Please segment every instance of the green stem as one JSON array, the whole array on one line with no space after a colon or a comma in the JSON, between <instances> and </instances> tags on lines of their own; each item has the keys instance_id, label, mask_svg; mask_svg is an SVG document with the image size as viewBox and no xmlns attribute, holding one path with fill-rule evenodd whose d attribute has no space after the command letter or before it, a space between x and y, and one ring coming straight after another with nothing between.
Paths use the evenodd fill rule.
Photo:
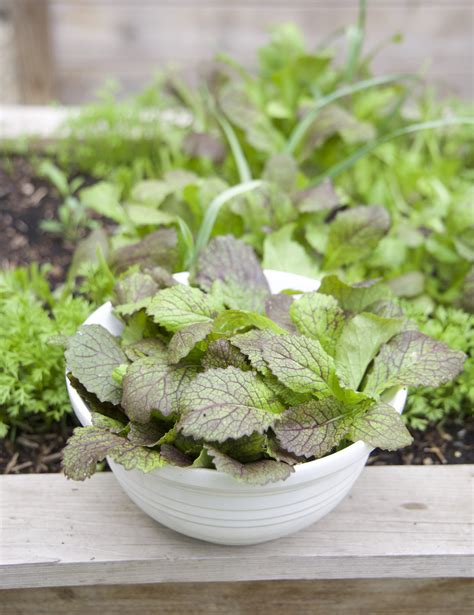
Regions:
<instances>
[{"instance_id":1,"label":"green stem","mask_svg":"<svg viewBox=\"0 0 474 615\"><path fill-rule=\"evenodd\" d=\"M358 65L364 38L366 17L366 0L359 0L359 7L358 22L356 27L351 27L348 32L350 41L350 45L345 72L345 80L350 81L352 80Z\"/></svg>"},{"instance_id":2,"label":"green stem","mask_svg":"<svg viewBox=\"0 0 474 615\"><path fill-rule=\"evenodd\" d=\"M227 139L235 161L239 175L240 182L243 183L251 181L252 177L250 169L238 139L231 125L226 118L216 111L215 113L216 118L222 129Z\"/></svg>"},{"instance_id":3,"label":"green stem","mask_svg":"<svg viewBox=\"0 0 474 615\"><path fill-rule=\"evenodd\" d=\"M203 221L196 237L194 253L194 261L196 260L200 252L209 240L218 214L223 205L233 198L239 196L262 186L265 182L261 180L252 180L252 181L239 184L228 189L219 194L210 204L205 214Z\"/></svg>"},{"instance_id":4,"label":"green stem","mask_svg":"<svg viewBox=\"0 0 474 615\"><path fill-rule=\"evenodd\" d=\"M359 159L372 152L381 145L399 137L425 130L440 128L457 125L474 125L474 118L466 117L454 117L443 119L433 120L425 122L413 124L394 131L375 140L360 148L350 156L344 160L331 167L317 178L310 186L313 187L318 185L326 179L336 177L356 163Z\"/></svg>"},{"instance_id":5,"label":"green stem","mask_svg":"<svg viewBox=\"0 0 474 615\"><path fill-rule=\"evenodd\" d=\"M393 83L399 81L412 79L416 81L417 77L409 74L394 74L373 78L361 81L349 86L344 86L317 101L315 105L299 122L292 132L288 140L285 150L289 153L294 153L317 116L321 109L337 100L372 87Z\"/></svg>"}]
</instances>

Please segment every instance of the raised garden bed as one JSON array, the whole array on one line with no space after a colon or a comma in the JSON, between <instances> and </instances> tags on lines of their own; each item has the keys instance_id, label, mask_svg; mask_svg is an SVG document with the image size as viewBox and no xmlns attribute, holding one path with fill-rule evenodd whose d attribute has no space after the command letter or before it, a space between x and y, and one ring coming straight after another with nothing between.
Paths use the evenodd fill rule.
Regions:
<instances>
[{"instance_id":1,"label":"raised garden bed","mask_svg":"<svg viewBox=\"0 0 474 615\"><path fill-rule=\"evenodd\" d=\"M54 218L62 201L56 189L45 180L36 177L30 163L23 156L10 157L0 164L0 232L5 239L0 246L0 263L3 268L29 264L34 261L48 262L53 265L48 277L54 287L64 281L75 248L72 242L42 231L40 227L40 220ZM413 434L415 439L412 445L400 451L390 452L374 451L369 460L370 465L413 464L458 464L474 462L474 418L465 423L450 419L434 425L430 425L425 431L415 430ZM14 473L56 472L60 470L60 453L75 424L74 419L70 415L62 425L44 434L21 432L14 441L0 440L0 473ZM62 109L35 108L31 110L13 107L4 107L0 114L0 139L25 134L38 134L40 141L52 135L68 112Z\"/></svg>"}]
</instances>

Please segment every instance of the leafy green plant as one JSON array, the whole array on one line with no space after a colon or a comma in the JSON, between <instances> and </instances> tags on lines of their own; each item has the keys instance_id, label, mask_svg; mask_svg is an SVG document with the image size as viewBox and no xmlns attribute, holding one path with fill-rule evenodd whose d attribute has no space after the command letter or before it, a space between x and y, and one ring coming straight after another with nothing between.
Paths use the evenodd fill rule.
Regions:
<instances>
[{"instance_id":1,"label":"leafy green plant","mask_svg":"<svg viewBox=\"0 0 474 615\"><path fill-rule=\"evenodd\" d=\"M83 185L83 178L77 177L70 181L65 173L49 159L43 159L39 164L37 170L38 175L47 179L56 189L60 197L64 199L58 209L57 218L42 220L39 226L44 230L56 234L61 235L66 239L73 240L77 240L84 229L92 229L97 228L98 223L90 218L87 214L86 207L75 195L76 191Z\"/></svg>"},{"instance_id":2,"label":"leafy green plant","mask_svg":"<svg viewBox=\"0 0 474 615\"><path fill-rule=\"evenodd\" d=\"M201 253L192 279L195 286L179 285L161 269L149 268L126 276L116 287L115 313L123 319L125 327L119 340L99 325L83 325L67 342L66 359L72 382L81 391L92 412L92 426L77 428L64 450L64 469L68 477L83 481L107 455L128 469L136 468L146 472L167 464L194 467L213 467L253 486L288 478L295 464L318 458L359 439L388 450L408 445L412 440L398 412L384 400L384 393L392 387L446 384L461 371L465 355L421 333L392 300L389 289L377 282L350 287L334 275L324 278L319 291L295 297L288 294L272 294L254 251L229 235L214 239Z\"/></svg>"},{"instance_id":3,"label":"leafy green plant","mask_svg":"<svg viewBox=\"0 0 474 615\"><path fill-rule=\"evenodd\" d=\"M82 297L74 297L66 291L51 292L47 279L48 268L31 265L30 267L0 272L0 437L6 436L10 428L10 436L14 438L17 428L44 430L54 421L59 421L71 408L64 386L64 370L61 347L48 344L50 338L61 334L71 335L91 311L91 304Z\"/></svg>"}]
</instances>

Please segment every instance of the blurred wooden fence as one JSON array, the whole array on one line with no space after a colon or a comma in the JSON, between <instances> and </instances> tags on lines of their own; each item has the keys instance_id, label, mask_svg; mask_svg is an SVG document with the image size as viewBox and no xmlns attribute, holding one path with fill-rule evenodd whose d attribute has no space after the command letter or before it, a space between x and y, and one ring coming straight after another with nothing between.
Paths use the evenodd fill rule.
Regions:
<instances>
[{"instance_id":1,"label":"blurred wooden fence","mask_svg":"<svg viewBox=\"0 0 474 615\"><path fill-rule=\"evenodd\" d=\"M251 64L256 50L266 39L268 27L277 23L292 21L301 26L311 46L336 29L355 22L358 10L358 0L161 0L0 0L0 57L7 66L0 65L0 102L44 103L54 98L64 103L77 103L90 99L109 76L121 80L126 91L135 91L149 81L157 67L173 62L184 65L191 72L211 59L218 50L231 53L247 64ZM470 0L368 0L366 52L398 33L403 33L404 39L400 44L390 45L376 58L375 71L416 71L423 67L427 80L438 84L444 92L457 94L471 99L474 92L474 2ZM11 37L5 34L9 26Z\"/></svg>"}]
</instances>

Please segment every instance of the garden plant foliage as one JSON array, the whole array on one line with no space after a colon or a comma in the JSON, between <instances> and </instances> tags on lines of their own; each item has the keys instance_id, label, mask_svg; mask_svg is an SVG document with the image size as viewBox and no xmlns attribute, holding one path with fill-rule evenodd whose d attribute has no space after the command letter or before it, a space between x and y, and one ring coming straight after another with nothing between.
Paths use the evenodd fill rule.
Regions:
<instances>
[{"instance_id":1,"label":"garden plant foliage","mask_svg":"<svg viewBox=\"0 0 474 615\"><path fill-rule=\"evenodd\" d=\"M394 302L389 288L377 281L350 286L332 274L324 278L318 291L297 296L271 293L253 249L230 235L213 239L200 256L191 280L196 286L178 284L161 270L152 267L126 275L116 287L115 313L123 319L124 329L120 340L98 324L82 325L74 336L67 338L65 354L70 376L92 411L92 426L77 428L64 451L64 469L68 477L80 480L90 476L106 455L129 470L134 468L147 472L164 465L215 468L253 486L288 478L295 464L319 458L360 438L372 446L391 450L408 445L412 439L397 411L384 400L384 393L396 386L436 386L447 383L461 372L465 355L421 333Z\"/></svg>"},{"instance_id":2,"label":"garden plant foliage","mask_svg":"<svg viewBox=\"0 0 474 615\"><path fill-rule=\"evenodd\" d=\"M298 29L288 24L274 30L270 42L259 51L257 72L248 71L229 57L221 56L211 77L192 90L175 74L162 76L159 83L129 103L115 103L110 95L102 104L92 105L70 123L71 134L60 150L65 161L104 178L98 186L86 190L84 196L88 206L116 221L119 227L112 241L114 247L137 241L163 225L177 228L183 268L187 268L210 237L230 231L254 247L266 267L318 277L333 272L352 283L377 276L387 280L396 294L411 304L410 311L419 324L442 340L453 344L468 355L465 372L455 384L429 394L422 390L410 396L407 418L414 427L424 428L429 420L438 420L454 411L461 417L472 411L471 376L474 370L473 345L474 230L473 217L474 116L470 105L457 101L439 102L415 75L388 75L372 78L369 57L348 55L347 62L338 65L328 44L309 51ZM129 156L125 144L132 144Z\"/></svg>"},{"instance_id":3,"label":"garden plant foliage","mask_svg":"<svg viewBox=\"0 0 474 615\"><path fill-rule=\"evenodd\" d=\"M49 344L51 339L60 334L71 335L90 313L93 305L82 297L74 297L68 292L51 292L46 277L47 269L33 265L28 268L18 268L13 271L0 272L0 436L4 437L12 426L14 435L16 428L46 430L53 421L59 421L70 408L70 403L64 387L64 369L61 346Z\"/></svg>"},{"instance_id":4,"label":"garden plant foliage","mask_svg":"<svg viewBox=\"0 0 474 615\"><path fill-rule=\"evenodd\" d=\"M335 60L334 39L309 50L300 32L291 24L275 28L268 43L259 50L256 70L249 71L228 56L219 56L212 73L192 89L175 71L160 75L155 83L134 98L119 103L109 88L99 103L87 106L65 126L69 136L51 145L50 158L38 165L38 173L49 178L63 199L58 221L49 221L46 230L76 239L82 227L93 230L89 237L78 245L65 289L38 295L34 276L25 276L20 296L15 279L27 275L22 271L2 274L1 303L5 367L0 385L0 407L3 435L7 425L23 425L30 415L57 420L68 406L60 375L63 368L58 347L46 346L47 336L57 333L55 310L71 320L61 328L71 334L89 310L108 299L115 281L131 271L164 267L170 272L192 268L210 238L231 232L255 250L264 267L320 278L332 274L350 284L381 277L400 300L407 315L425 333L467 355L464 371L453 381L437 388L412 390L403 419L419 429L452 413L463 419L474 408L474 228L473 219L474 117L471 106L459 101L438 101L418 76L394 75L372 76L370 69L372 54L362 55L363 23L361 19L349 38L347 57L342 63ZM342 320L328 293L319 327L331 326L335 337L320 343L331 357ZM213 296L224 304L231 295L238 312L249 296L241 286L213 282ZM202 344L209 323L204 320L176 338L170 350L178 358L192 339ZM283 328L306 327L302 319L293 314L291 322L280 298L270 314ZM117 226L108 237L87 214L93 210ZM264 317L260 312L262 288L253 295L254 324ZM77 177L77 173L94 176L98 183L81 189ZM253 354L248 359L265 369L264 358ZM14 314L24 314L12 328L8 319ZM221 344L224 359L235 351ZM233 325L217 321L224 334ZM169 284L169 273L153 283ZM127 301L120 300L123 317L127 315ZM198 279L200 287L209 292L207 281ZM33 357L45 358L35 369ZM140 319L132 313L137 331Z\"/></svg>"}]
</instances>

